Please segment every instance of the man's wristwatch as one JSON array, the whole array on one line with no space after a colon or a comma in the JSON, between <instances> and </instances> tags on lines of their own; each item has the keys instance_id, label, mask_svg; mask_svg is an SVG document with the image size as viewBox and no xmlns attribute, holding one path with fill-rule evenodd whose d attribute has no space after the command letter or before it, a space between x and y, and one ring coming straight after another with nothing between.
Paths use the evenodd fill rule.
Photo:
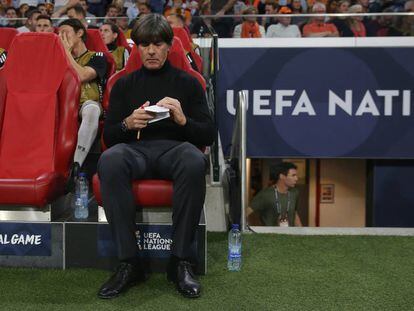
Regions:
<instances>
[{"instance_id":1,"label":"man's wristwatch","mask_svg":"<svg viewBox=\"0 0 414 311\"><path fill-rule=\"evenodd\" d=\"M128 126L125 119L124 119L121 124L121 129L123 132L127 132L129 130L128 127Z\"/></svg>"}]
</instances>

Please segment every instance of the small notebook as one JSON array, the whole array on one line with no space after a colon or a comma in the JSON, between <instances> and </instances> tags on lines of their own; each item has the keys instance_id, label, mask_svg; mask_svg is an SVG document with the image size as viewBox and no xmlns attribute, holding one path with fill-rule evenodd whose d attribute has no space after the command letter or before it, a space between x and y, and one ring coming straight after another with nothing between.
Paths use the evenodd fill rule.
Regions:
<instances>
[{"instance_id":1,"label":"small notebook","mask_svg":"<svg viewBox=\"0 0 414 311\"><path fill-rule=\"evenodd\" d=\"M162 120L162 119L169 118L170 116L169 109L167 108L155 105L153 105L151 106L145 107L144 110L150 112L155 113L155 115L154 119L149 120L148 123L150 123Z\"/></svg>"}]
</instances>

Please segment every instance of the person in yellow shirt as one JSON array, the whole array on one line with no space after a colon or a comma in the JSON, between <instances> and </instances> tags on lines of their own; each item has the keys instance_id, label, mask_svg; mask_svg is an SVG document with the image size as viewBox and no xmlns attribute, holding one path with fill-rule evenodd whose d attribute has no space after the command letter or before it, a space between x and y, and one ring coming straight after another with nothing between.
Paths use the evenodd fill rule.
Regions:
<instances>
[{"instance_id":1,"label":"person in yellow shirt","mask_svg":"<svg viewBox=\"0 0 414 311\"><path fill-rule=\"evenodd\" d=\"M129 57L129 53L127 49L123 46L117 46L117 39L120 33L120 29L114 23L110 22L104 22L100 27L100 33L103 40L111 54L113 55L116 63L116 70L118 71L124 68Z\"/></svg>"}]
</instances>

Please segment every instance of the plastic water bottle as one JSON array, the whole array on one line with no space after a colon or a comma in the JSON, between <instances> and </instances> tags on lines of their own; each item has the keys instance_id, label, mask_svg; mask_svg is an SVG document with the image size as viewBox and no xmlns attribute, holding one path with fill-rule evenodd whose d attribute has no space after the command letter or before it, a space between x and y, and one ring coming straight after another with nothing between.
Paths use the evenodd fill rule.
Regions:
<instances>
[{"instance_id":1,"label":"plastic water bottle","mask_svg":"<svg viewBox=\"0 0 414 311\"><path fill-rule=\"evenodd\" d=\"M242 245L242 239L241 232L239 229L239 225L237 224L233 224L228 236L228 270L231 271L240 271L241 267L242 255L241 257Z\"/></svg>"},{"instance_id":2,"label":"plastic water bottle","mask_svg":"<svg viewBox=\"0 0 414 311\"><path fill-rule=\"evenodd\" d=\"M78 178L76 182L75 206L75 213L74 211L75 218L80 220L87 219L89 214L88 208L89 190L88 181L85 173L80 173Z\"/></svg>"}]
</instances>

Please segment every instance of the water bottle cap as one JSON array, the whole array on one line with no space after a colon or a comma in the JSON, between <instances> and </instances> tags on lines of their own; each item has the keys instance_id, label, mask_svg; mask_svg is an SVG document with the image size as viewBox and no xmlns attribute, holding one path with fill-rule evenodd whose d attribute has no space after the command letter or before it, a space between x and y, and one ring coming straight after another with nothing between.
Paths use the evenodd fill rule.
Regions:
<instances>
[{"instance_id":1,"label":"water bottle cap","mask_svg":"<svg viewBox=\"0 0 414 311\"><path fill-rule=\"evenodd\" d=\"M232 229L239 229L239 224L232 224Z\"/></svg>"},{"instance_id":2,"label":"water bottle cap","mask_svg":"<svg viewBox=\"0 0 414 311\"><path fill-rule=\"evenodd\" d=\"M79 175L79 177L83 177L86 178L86 173L84 172L80 172Z\"/></svg>"}]
</instances>

